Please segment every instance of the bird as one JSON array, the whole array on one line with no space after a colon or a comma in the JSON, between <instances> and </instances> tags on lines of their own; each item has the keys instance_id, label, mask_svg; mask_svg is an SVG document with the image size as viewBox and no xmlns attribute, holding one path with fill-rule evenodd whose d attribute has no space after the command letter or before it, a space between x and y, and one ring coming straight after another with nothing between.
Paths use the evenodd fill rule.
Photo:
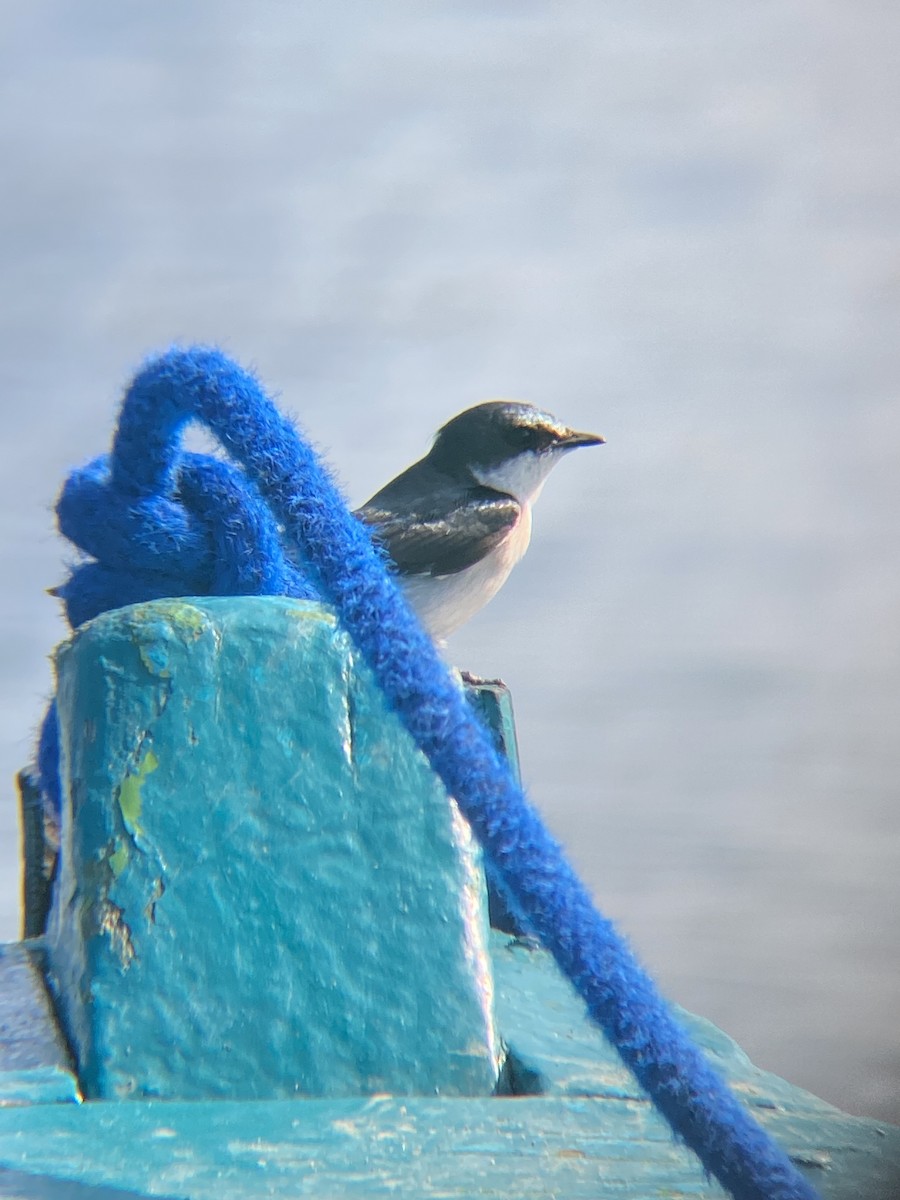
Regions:
<instances>
[{"instance_id":1,"label":"bird","mask_svg":"<svg viewBox=\"0 0 900 1200\"><path fill-rule=\"evenodd\" d=\"M406 599L434 640L441 643L480 610L497 593L529 546L532 524L532 509L553 466L575 448L604 444L603 436L571 429L549 413L525 402L494 400L480 403L456 415L439 429L428 453L376 492L356 513L385 551Z\"/></svg>"}]
</instances>

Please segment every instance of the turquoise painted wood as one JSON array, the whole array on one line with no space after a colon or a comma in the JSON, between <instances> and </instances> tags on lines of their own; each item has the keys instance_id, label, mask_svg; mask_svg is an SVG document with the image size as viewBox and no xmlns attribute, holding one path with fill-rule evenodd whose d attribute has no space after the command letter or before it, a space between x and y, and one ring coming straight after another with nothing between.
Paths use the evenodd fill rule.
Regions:
<instances>
[{"instance_id":1,"label":"turquoise painted wood","mask_svg":"<svg viewBox=\"0 0 900 1200\"><path fill-rule=\"evenodd\" d=\"M270 597L159 602L108 613L81 629L57 654L58 694L65 799L59 883L46 937L50 973L85 1094L92 1097L243 1098L374 1093L491 1094L497 1078L499 1051L493 1024L484 881L473 836L418 750L393 716L332 615L318 605Z\"/></svg>"},{"instance_id":2,"label":"turquoise painted wood","mask_svg":"<svg viewBox=\"0 0 900 1200\"><path fill-rule=\"evenodd\" d=\"M46 937L0 948L0 1196L37 1200L122 1200L153 1195L203 1200L300 1196L331 1200L400 1195L432 1200L664 1200L723 1197L659 1116L549 957L531 942L495 932L486 937L478 855L447 798L384 706L329 612L314 605L259 599L168 602L107 615L77 636L58 659L68 805L63 830L61 886ZM827 1200L899 1200L900 1130L847 1115L753 1066L731 1040L708 1023L683 1012L682 1021ZM475 697L501 745L515 747L508 694L485 684ZM57 1026L44 981L48 962L76 1064ZM30 857L38 876L47 873L38 830L33 827ZM30 894L32 928L39 927L42 901L39 887ZM492 1091L498 1043L505 1055L495 1096Z\"/></svg>"}]
</instances>

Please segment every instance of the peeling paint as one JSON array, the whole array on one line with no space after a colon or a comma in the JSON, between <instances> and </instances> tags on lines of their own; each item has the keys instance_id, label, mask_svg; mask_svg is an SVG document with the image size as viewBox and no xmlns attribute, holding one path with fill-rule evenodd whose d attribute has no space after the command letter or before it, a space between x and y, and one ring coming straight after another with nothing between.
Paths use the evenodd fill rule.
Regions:
<instances>
[{"instance_id":1,"label":"peeling paint","mask_svg":"<svg viewBox=\"0 0 900 1200\"><path fill-rule=\"evenodd\" d=\"M147 919L151 925L155 925L156 921L156 911L157 901L162 898L165 892L165 883L162 877L158 877L154 882L153 892L150 899L145 907L144 912Z\"/></svg>"},{"instance_id":2,"label":"peeling paint","mask_svg":"<svg viewBox=\"0 0 900 1200\"><path fill-rule=\"evenodd\" d=\"M124 920L124 911L106 898L100 904L99 920L98 924L99 930L109 938L112 951L118 959L124 972L130 967L136 956L130 928Z\"/></svg>"}]
</instances>

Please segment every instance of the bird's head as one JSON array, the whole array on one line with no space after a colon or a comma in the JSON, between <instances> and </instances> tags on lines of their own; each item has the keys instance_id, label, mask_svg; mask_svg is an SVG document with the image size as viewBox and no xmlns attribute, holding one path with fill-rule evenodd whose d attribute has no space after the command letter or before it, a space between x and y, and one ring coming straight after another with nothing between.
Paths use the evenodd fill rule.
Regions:
<instances>
[{"instance_id":1,"label":"bird's head","mask_svg":"<svg viewBox=\"0 0 900 1200\"><path fill-rule=\"evenodd\" d=\"M530 503L537 497L549 472L564 454L578 447L603 444L605 439L599 435L575 431L563 424L550 414L531 405L515 401L497 400L479 404L455 416L438 431L429 457L434 466L450 475L472 478L480 484L513 496L521 503Z\"/></svg>"}]
</instances>

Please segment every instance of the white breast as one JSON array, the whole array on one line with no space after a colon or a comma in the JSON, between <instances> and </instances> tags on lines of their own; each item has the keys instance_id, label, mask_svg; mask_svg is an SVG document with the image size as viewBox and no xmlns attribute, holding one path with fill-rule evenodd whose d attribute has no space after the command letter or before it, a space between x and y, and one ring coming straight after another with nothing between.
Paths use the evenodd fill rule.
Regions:
<instances>
[{"instance_id":1,"label":"white breast","mask_svg":"<svg viewBox=\"0 0 900 1200\"><path fill-rule=\"evenodd\" d=\"M400 581L407 599L422 622L434 638L442 640L472 617L496 594L508 577L513 567L525 553L531 537L531 508L526 503L516 524L503 543L473 566L451 575L434 577L425 575L407 577Z\"/></svg>"}]
</instances>

